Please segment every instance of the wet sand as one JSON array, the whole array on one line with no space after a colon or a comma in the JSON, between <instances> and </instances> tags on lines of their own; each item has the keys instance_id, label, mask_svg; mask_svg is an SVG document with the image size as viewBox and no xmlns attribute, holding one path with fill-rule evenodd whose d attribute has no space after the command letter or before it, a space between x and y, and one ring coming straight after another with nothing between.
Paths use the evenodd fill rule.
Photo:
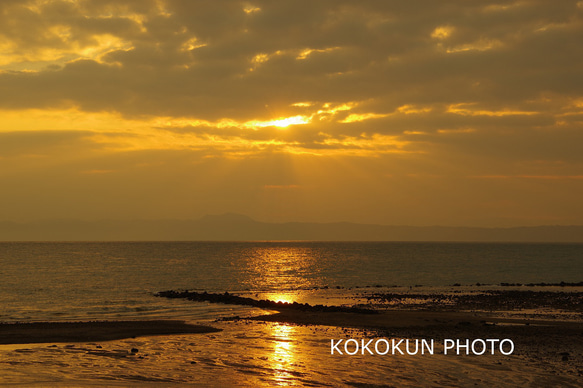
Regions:
<instances>
[{"instance_id":1,"label":"wet sand","mask_svg":"<svg viewBox=\"0 0 583 388\"><path fill-rule=\"evenodd\" d=\"M514 354L501 360L493 356L477 357L470 355L458 360L461 368L467 368L470 363L483 368L490 366L492 361L503 364L500 370L506 370L508 380L523 373L522 368L528 366L532 375L538 377L528 382L527 386L577 386L576 380L583 378L583 315L581 311L581 293L556 293L551 297L548 293L540 294L505 292L494 296L504 302L497 305L490 303L491 295L478 294L460 298L461 302L451 304L451 298L439 298L450 300L446 304L434 302L424 305L432 308L416 309L411 306L420 306L415 302L405 307L401 297L397 308L381 310L376 314L364 314L341 312L298 311L286 309L270 315L251 317L250 321L270 322L306 326L315 325L359 329L368 332L366 338L392 338L435 339L438 344L445 339L511 339L515 346ZM544 296L535 307L540 310L526 312L522 308L525 303L531 304L538 296ZM470 300L472 308L488 306L487 310L464 311ZM569 310L568 316L560 314L561 310ZM510 305L518 307L513 311L506 310ZM452 357L440 355L448 360Z\"/></svg>"},{"instance_id":2,"label":"wet sand","mask_svg":"<svg viewBox=\"0 0 583 388\"><path fill-rule=\"evenodd\" d=\"M576 329L583 330L583 323L579 322L522 318L513 318L497 317L492 314L484 313L439 311L399 310L384 311L377 314L366 315L354 313L338 312L305 312L289 310L284 310L275 314L265 315L247 318L252 320L314 325L335 326L368 329L424 328L442 329L466 327L482 327L494 330L502 325L509 325L526 328L530 326L550 326L563 329Z\"/></svg>"},{"instance_id":3,"label":"wet sand","mask_svg":"<svg viewBox=\"0 0 583 388\"><path fill-rule=\"evenodd\" d=\"M291 385L300 386L383 386L522 387L579 387L583 373L583 319L577 307L578 295L556 293L552 303L543 302L540 307L562 308L573 306L568 320L558 318L554 311L549 314L508 315L507 311L492 309L491 297L477 307L488 306L488 311L459 311L460 305L432 305L433 309L404 308L401 297L398 309L382 309L373 314L289 305L272 314L255 317L224 319L210 324L215 327L192 325L178 321L143 321L9 324L0 325L0 343L17 345L0 345L0 385L55 386L85 386L105 384L111 386L166 386L178 384L218 387ZM435 339L437 344L435 356L330 355L330 340L342 338L388 338ZM445 355L438 345L444 338L463 339L486 338L509 338L516 344L513 355ZM528 294L505 293L505 302L499 307L518 306L517 314L524 306L516 301L534 300L545 301ZM481 302L485 297L480 294L475 299ZM464 307L469 302L463 297Z\"/></svg>"},{"instance_id":4,"label":"wet sand","mask_svg":"<svg viewBox=\"0 0 583 388\"><path fill-rule=\"evenodd\" d=\"M431 387L579 387L581 378L572 360L562 362L560 354L545 356L529 351L527 355L489 355L485 357L445 355L438 352L433 356L406 356L330 355L330 339L347 338L370 338L379 333L358 329L348 329L334 326L304 325L244 320L219 322L212 324L224 330L216 333L144 337L95 343L0 345L0 385L5 386L152 386L265 387L269 386L408 387L426 386Z\"/></svg>"},{"instance_id":5,"label":"wet sand","mask_svg":"<svg viewBox=\"0 0 583 388\"><path fill-rule=\"evenodd\" d=\"M40 343L106 341L145 336L179 334L208 333L220 331L210 326L205 326L188 324L182 321L170 320L143 320L141 321L102 321L80 322L44 322L22 323L6 323L0 324L0 344L21 344Z\"/></svg>"},{"instance_id":6,"label":"wet sand","mask_svg":"<svg viewBox=\"0 0 583 388\"><path fill-rule=\"evenodd\" d=\"M415 311L392 310L373 315L366 315L350 313L326 313L285 311L274 314L247 318L252 321L273 322L297 325L314 325L367 330L373 332L372 337L425 338L440 341L446 338L461 339L491 338L510 339L515 343L515 354L567 362L576 370L578 374L583 375L583 322L542 319L497 317L491 313Z\"/></svg>"}]
</instances>

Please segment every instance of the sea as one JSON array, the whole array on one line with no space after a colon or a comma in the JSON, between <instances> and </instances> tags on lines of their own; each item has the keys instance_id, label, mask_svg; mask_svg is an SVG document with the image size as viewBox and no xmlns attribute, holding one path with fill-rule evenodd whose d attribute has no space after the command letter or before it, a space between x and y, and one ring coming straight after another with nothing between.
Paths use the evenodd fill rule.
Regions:
<instances>
[{"instance_id":1,"label":"sea","mask_svg":"<svg viewBox=\"0 0 583 388\"><path fill-rule=\"evenodd\" d=\"M171 319L212 325L224 331L218 333L152 337L83 344L32 344L0 346L0 385L5 386L423 386L507 386L530 384L539 372L531 370L528 363L489 358L484 367L462 358L375 358L367 357L330 358L330 339L354 335L341 328L233 321L228 318L258 315L267 312L251 307L203 303L156 297L157 291L184 290L235 294L278 301L350 306L362 295L375 290L438 290L459 286L495 288L504 282L514 284L576 282L583 281L583 244L403 242L257 242L0 242L0 323L77 321Z\"/></svg>"},{"instance_id":2,"label":"sea","mask_svg":"<svg viewBox=\"0 0 583 388\"><path fill-rule=\"evenodd\" d=\"M189 319L214 319L225 314L240 314L238 308L156 298L154 293L167 290L183 290L246 294L279 301L318 302L345 296L351 291L373 287L440 287L458 284L543 283L578 282L583 280L583 244L399 242L0 242L0 321L7 322L119 319L175 318L183 316Z\"/></svg>"}]
</instances>

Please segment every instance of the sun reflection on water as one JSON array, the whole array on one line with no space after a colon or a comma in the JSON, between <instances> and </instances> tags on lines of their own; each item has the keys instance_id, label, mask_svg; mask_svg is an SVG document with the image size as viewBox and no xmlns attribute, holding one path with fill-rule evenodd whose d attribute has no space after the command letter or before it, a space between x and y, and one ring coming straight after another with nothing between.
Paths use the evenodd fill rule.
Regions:
<instances>
[{"instance_id":1,"label":"sun reflection on water","mask_svg":"<svg viewBox=\"0 0 583 388\"><path fill-rule=\"evenodd\" d=\"M293 379L294 375L292 372L296 365L296 357L295 346L292 340L294 338L296 327L283 324L276 324L271 327L271 333L273 340L273 351L269 357L269 362L274 372L274 380L275 384L281 386L288 385Z\"/></svg>"},{"instance_id":2,"label":"sun reflection on water","mask_svg":"<svg viewBox=\"0 0 583 388\"><path fill-rule=\"evenodd\" d=\"M246 269L246 286L255 292L256 297L282 303L306 302L304 292L313 288L323 286L323 269L318 251L306 246L289 246L273 245L256 247L248 250L245 255ZM298 385L298 379L303 375L306 362L306 355L298 347L299 328L295 326L275 323L269 326L268 340L272 344L265 357L272 375L269 382L276 386Z\"/></svg>"},{"instance_id":3,"label":"sun reflection on water","mask_svg":"<svg viewBox=\"0 0 583 388\"><path fill-rule=\"evenodd\" d=\"M265 296L266 299L276 302L288 303L292 303L296 301L295 294L289 293L266 293Z\"/></svg>"},{"instance_id":4,"label":"sun reflection on water","mask_svg":"<svg viewBox=\"0 0 583 388\"><path fill-rule=\"evenodd\" d=\"M291 290L306 289L320 285L321 281L320 276L321 269L318 262L318 258L310 247L306 247L273 246L271 247L257 247L250 250L246 253L247 265L246 271L248 276L246 281L252 290L269 291L280 292L284 290ZM279 294L275 296L280 299L275 301L293 302L292 298L284 294Z\"/></svg>"}]
</instances>

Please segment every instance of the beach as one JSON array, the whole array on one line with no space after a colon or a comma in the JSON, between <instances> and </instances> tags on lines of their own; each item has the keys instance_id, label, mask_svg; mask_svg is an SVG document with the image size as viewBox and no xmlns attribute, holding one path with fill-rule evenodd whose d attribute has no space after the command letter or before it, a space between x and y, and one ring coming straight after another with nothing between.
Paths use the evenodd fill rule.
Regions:
<instances>
[{"instance_id":1,"label":"beach","mask_svg":"<svg viewBox=\"0 0 583 388\"><path fill-rule=\"evenodd\" d=\"M142 336L165 335L193 333L206 333L220 331L209 326L187 324L181 321L157 320L145 321L105 321L75 322L45 322L0 324L0 345L9 344L18 344L64 342L108 341Z\"/></svg>"},{"instance_id":2,"label":"beach","mask_svg":"<svg viewBox=\"0 0 583 388\"><path fill-rule=\"evenodd\" d=\"M178 385L233 386L485 386L578 387L583 371L583 321L571 315L569 319L552 317L547 310L544 316L512 317L505 311L456 311L451 305L448 311L404 309L383 310L373 314L293 309L266 310L266 315L224 318L198 325L175 321L130 321L6 324L0 325L0 362L3 372L0 378L1 385L54 386L171 386ZM389 353L384 355L359 351L355 355L331 353L331 341L347 340L366 341L384 339L435 340L434 354ZM511 355L498 352L480 355L444 353L443 342L446 338L466 340L495 338L512 340L515 348ZM564 300L569 291L556 294L556 300ZM517 295L508 293L510 299Z\"/></svg>"},{"instance_id":3,"label":"beach","mask_svg":"<svg viewBox=\"0 0 583 388\"><path fill-rule=\"evenodd\" d=\"M269 387L274 386L355 387L482 386L521 387L578 386L582 368L581 332L583 288L579 270L583 244L535 244L244 242L222 243L184 242L104 242L96 243L0 243L0 262L5 280L0 285L0 386L53 387L152 386ZM480 354L482 341L497 340L494 355L489 348L482 355L464 353L465 340ZM409 354L405 345L424 344L432 343L432 354ZM452 348L445 354L446 340L460 341L460 355ZM363 350L367 343L373 354Z\"/></svg>"}]
</instances>

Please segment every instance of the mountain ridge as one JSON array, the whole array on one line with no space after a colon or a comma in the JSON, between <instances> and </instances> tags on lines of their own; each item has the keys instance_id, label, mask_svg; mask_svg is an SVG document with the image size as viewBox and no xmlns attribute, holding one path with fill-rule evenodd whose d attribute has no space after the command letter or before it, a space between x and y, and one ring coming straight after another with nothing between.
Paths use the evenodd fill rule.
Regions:
<instances>
[{"instance_id":1,"label":"mountain ridge","mask_svg":"<svg viewBox=\"0 0 583 388\"><path fill-rule=\"evenodd\" d=\"M88 221L69 219L51 220L23 223L7 221L0 221L0 241L262 241L266 240L319 241L424 241L495 242L583 242L583 225L562 226L552 225L513 227L493 227L417 226L366 224L346 222L317 223L313 222L287 222L275 223L258 221L248 216L234 213L207 215L195 220L110 220Z\"/></svg>"}]
</instances>

